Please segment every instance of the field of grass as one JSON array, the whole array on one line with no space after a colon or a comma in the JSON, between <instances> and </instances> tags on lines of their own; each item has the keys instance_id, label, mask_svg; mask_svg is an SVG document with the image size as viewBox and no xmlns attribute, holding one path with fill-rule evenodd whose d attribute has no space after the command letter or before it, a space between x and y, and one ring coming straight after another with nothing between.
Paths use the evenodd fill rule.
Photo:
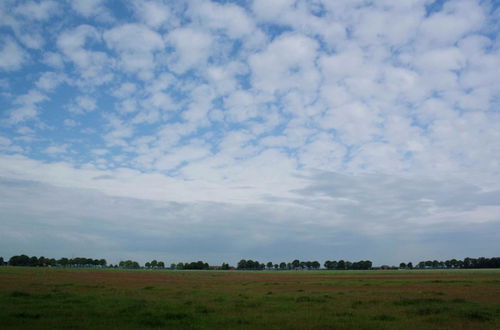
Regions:
<instances>
[{"instance_id":1,"label":"field of grass","mask_svg":"<svg viewBox=\"0 0 500 330\"><path fill-rule=\"evenodd\" d=\"M135 329L139 328L196 329L377 329L500 329L500 270L404 271L294 271L279 272L197 271L98 270L42 268L0 267L0 329L47 329L60 328L83 329Z\"/></svg>"}]
</instances>

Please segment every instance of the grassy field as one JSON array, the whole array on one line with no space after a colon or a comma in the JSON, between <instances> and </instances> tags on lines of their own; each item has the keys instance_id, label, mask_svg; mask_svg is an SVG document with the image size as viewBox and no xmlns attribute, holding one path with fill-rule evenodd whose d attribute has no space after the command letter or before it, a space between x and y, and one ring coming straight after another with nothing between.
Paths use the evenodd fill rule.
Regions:
<instances>
[{"instance_id":1,"label":"grassy field","mask_svg":"<svg viewBox=\"0 0 500 330\"><path fill-rule=\"evenodd\" d=\"M135 329L139 328L226 329L241 328L254 329L500 329L500 270L406 271L352 271L256 272L221 271L145 271L64 269L0 267L0 329L46 329L60 328L83 329Z\"/></svg>"}]
</instances>

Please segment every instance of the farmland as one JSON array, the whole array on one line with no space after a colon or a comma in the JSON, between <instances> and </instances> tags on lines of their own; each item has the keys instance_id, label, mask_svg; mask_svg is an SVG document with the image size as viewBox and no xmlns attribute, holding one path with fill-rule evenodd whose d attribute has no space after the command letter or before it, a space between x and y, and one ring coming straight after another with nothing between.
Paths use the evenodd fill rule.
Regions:
<instances>
[{"instance_id":1,"label":"farmland","mask_svg":"<svg viewBox=\"0 0 500 330\"><path fill-rule=\"evenodd\" d=\"M343 329L347 328L366 329L500 329L500 270L434 270L388 271L167 271L130 270L0 267L0 329L36 329L63 328L86 329L186 328L197 329L229 328L256 329Z\"/></svg>"}]
</instances>

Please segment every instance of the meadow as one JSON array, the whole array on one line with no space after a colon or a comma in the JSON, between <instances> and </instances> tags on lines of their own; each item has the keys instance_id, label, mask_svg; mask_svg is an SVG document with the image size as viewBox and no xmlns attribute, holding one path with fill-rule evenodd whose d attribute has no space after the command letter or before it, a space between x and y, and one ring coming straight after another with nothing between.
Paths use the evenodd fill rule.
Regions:
<instances>
[{"instance_id":1,"label":"meadow","mask_svg":"<svg viewBox=\"0 0 500 330\"><path fill-rule=\"evenodd\" d=\"M18 267L0 267L0 329L131 329L146 328L185 329L424 329L500 329L500 270L332 271L200 271L138 270L38 268Z\"/></svg>"}]
</instances>

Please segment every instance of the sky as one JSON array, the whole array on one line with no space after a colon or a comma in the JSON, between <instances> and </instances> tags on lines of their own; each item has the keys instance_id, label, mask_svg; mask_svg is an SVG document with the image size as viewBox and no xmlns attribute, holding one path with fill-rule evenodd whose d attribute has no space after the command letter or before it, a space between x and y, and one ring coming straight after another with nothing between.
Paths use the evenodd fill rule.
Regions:
<instances>
[{"instance_id":1,"label":"sky","mask_svg":"<svg viewBox=\"0 0 500 330\"><path fill-rule=\"evenodd\" d=\"M277 262L299 260L371 260L377 265L413 261L500 255L500 6L497 0L433 0L332 0L174 1L56 0L22 1L4 0L0 4L0 254L3 258L22 253L56 258L81 256L107 259L111 264L127 258L143 262L155 259L169 263L202 260L215 264L248 259Z\"/></svg>"}]
</instances>

